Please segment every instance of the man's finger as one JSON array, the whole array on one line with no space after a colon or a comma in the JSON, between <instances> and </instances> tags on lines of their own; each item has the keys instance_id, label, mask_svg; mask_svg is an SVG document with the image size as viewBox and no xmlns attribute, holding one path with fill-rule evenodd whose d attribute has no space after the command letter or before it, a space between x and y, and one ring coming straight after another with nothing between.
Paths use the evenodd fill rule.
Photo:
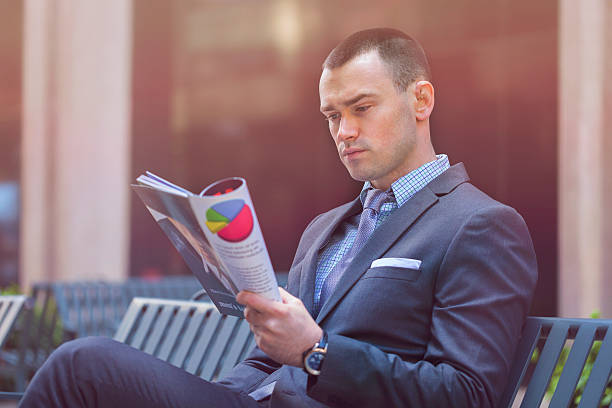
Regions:
<instances>
[{"instance_id":1,"label":"man's finger","mask_svg":"<svg viewBox=\"0 0 612 408\"><path fill-rule=\"evenodd\" d=\"M297 298L288 292L283 288L279 286L279 291L281 296L282 302L286 304L290 303L301 302L299 298Z\"/></svg>"},{"instance_id":2,"label":"man's finger","mask_svg":"<svg viewBox=\"0 0 612 408\"><path fill-rule=\"evenodd\" d=\"M286 290L279 286L279 290L281 298L283 302L283 303L287 303L290 299L290 297L292 297Z\"/></svg>"},{"instance_id":3,"label":"man's finger","mask_svg":"<svg viewBox=\"0 0 612 408\"><path fill-rule=\"evenodd\" d=\"M263 311L257 306L261 303L258 300L258 298L266 299L259 295L253 292L243 290L237 294L236 299L239 303L243 305L248 306L258 311Z\"/></svg>"},{"instance_id":4,"label":"man's finger","mask_svg":"<svg viewBox=\"0 0 612 408\"><path fill-rule=\"evenodd\" d=\"M256 319L256 315L259 313L256 310L247 306L247 307L244 308L243 313L246 320L250 323Z\"/></svg>"},{"instance_id":5,"label":"man's finger","mask_svg":"<svg viewBox=\"0 0 612 408\"><path fill-rule=\"evenodd\" d=\"M246 299L248 299L249 295L249 294L254 293L249 291L243 290L244 291L240 291L236 296L236 300L239 301L237 302L243 305L246 305Z\"/></svg>"},{"instance_id":6,"label":"man's finger","mask_svg":"<svg viewBox=\"0 0 612 408\"><path fill-rule=\"evenodd\" d=\"M245 319L249 322L250 325L259 326L257 327L265 326L266 320L267 320L266 316L261 313L253 308L249 306L247 306L244 310Z\"/></svg>"},{"instance_id":7,"label":"man's finger","mask_svg":"<svg viewBox=\"0 0 612 408\"><path fill-rule=\"evenodd\" d=\"M241 291L237 296L237 300L241 303L254 309L261 313L266 314L277 312L278 302L273 301L255 293L246 291Z\"/></svg>"}]
</instances>

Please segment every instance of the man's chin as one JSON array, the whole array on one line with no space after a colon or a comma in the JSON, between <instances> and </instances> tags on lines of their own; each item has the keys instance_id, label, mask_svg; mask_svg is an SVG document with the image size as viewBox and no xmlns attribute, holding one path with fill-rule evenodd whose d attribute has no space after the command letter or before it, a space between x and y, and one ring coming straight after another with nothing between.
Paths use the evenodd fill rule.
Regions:
<instances>
[{"instance_id":1,"label":"man's chin","mask_svg":"<svg viewBox=\"0 0 612 408\"><path fill-rule=\"evenodd\" d=\"M368 173L358 171L354 168L352 172L350 168L347 168L347 169L349 173L350 177L357 181L364 182L372 180L372 175Z\"/></svg>"}]
</instances>

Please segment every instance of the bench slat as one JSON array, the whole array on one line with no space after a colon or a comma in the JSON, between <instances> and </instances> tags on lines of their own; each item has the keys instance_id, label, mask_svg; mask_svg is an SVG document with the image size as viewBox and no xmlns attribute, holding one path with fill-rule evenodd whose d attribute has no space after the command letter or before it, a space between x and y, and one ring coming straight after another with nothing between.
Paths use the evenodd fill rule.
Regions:
<instances>
[{"instance_id":1,"label":"bench slat","mask_svg":"<svg viewBox=\"0 0 612 408\"><path fill-rule=\"evenodd\" d=\"M170 363L183 368L190 372L185 366L187 357L189 352L192 348L195 341L197 341L197 335L202 326L202 322L206 321L204 329L211 324L210 321L217 321L220 317L214 314L208 317L203 313L195 313L190 316L187 330L186 330L185 334L181 340L173 358ZM206 348L207 343L200 347Z\"/></svg>"},{"instance_id":2,"label":"bench slat","mask_svg":"<svg viewBox=\"0 0 612 408\"><path fill-rule=\"evenodd\" d=\"M543 398L550 379L562 349L565 343L569 329L569 323L563 322L556 322L551 329L544 347L538 361L531 380L520 408L526 407L539 406Z\"/></svg>"},{"instance_id":3,"label":"bench slat","mask_svg":"<svg viewBox=\"0 0 612 408\"><path fill-rule=\"evenodd\" d=\"M150 304L147 308L143 315L139 325L134 334L134 338L131 345L137 348L142 349L143 343L156 316L161 305L154 304Z\"/></svg>"},{"instance_id":4,"label":"bench slat","mask_svg":"<svg viewBox=\"0 0 612 408\"><path fill-rule=\"evenodd\" d=\"M223 361L222 359L222 364L217 375L218 378L222 377L234 367L240 360L245 343L246 343L251 332L248 323L246 320L240 319L237 323L239 326L238 330L234 336L230 339L231 343L229 348L225 353Z\"/></svg>"},{"instance_id":5,"label":"bench slat","mask_svg":"<svg viewBox=\"0 0 612 408\"><path fill-rule=\"evenodd\" d=\"M201 333L198 337L193 345L193 350L191 354L185 362L185 370L193 374L197 375L197 371L206 352L213 345L212 341L215 334L222 324L222 316L218 313L211 313L208 319L206 319L204 327Z\"/></svg>"},{"instance_id":6,"label":"bench slat","mask_svg":"<svg viewBox=\"0 0 612 408\"><path fill-rule=\"evenodd\" d=\"M225 316L219 332L218 332L211 349L209 353L207 353L206 360L200 375L203 378L209 381L213 379L220 360L226 348L228 340L232 334L237 323L238 318L234 316Z\"/></svg>"},{"instance_id":7,"label":"bench slat","mask_svg":"<svg viewBox=\"0 0 612 408\"><path fill-rule=\"evenodd\" d=\"M169 361L169 358L172 351L174 349L180 334L182 334L184 324L188 316L190 310L189 306L181 305L177 311L162 345L159 353L157 357L165 361Z\"/></svg>"},{"instance_id":8,"label":"bench slat","mask_svg":"<svg viewBox=\"0 0 612 408\"><path fill-rule=\"evenodd\" d=\"M596 330L595 325L586 325L579 328L579 329L564 367L551 402L551 407L568 406L573 394L589 352L591 348Z\"/></svg>"},{"instance_id":9,"label":"bench slat","mask_svg":"<svg viewBox=\"0 0 612 408\"><path fill-rule=\"evenodd\" d=\"M163 306L160 314L155 324L151 333L148 337L145 348L142 350L148 353L154 355L161 341L162 337L167 330L168 323L174 312L174 306L168 305Z\"/></svg>"},{"instance_id":10,"label":"bench slat","mask_svg":"<svg viewBox=\"0 0 612 408\"><path fill-rule=\"evenodd\" d=\"M594 407L598 407L602 396L609 378L612 371L612 330L608 329L601 346L585 388L578 408Z\"/></svg>"}]
</instances>

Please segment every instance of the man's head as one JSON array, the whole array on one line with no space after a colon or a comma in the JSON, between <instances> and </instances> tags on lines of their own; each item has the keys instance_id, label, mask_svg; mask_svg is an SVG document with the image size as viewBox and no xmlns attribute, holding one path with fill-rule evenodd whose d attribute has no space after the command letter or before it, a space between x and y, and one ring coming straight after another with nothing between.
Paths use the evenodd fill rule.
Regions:
<instances>
[{"instance_id":1,"label":"man's head","mask_svg":"<svg viewBox=\"0 0 612 408\"><path fill-rule=\"evenodd\" d=\"M430 75L425 54L418 43L400 31L391 29L370 29L353 34L340 43L325 60L319 87L321 102L321 111L328 119L330 132L335 142L341 159L353 178L363 181L370 180L376 188L387 189L393 181L423 164L436 158L429 137L429 116L433 108L434 98L433 87L429 81Z\"/></svg>"}]
</instances>

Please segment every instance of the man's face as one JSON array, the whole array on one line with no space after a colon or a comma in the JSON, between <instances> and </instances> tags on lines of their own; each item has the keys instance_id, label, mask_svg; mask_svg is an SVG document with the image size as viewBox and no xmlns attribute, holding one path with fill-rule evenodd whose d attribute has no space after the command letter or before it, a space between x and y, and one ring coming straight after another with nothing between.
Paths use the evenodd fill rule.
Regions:
<instances>
[{"instance_id":1,"label":"man's face","mask_svg":"<svg viewBox=\"0 0 612 408\"><path fill-rule=\"evenodd\" d=\"M327 118L330 132L335 143L341 160L353 178L362 181L371 181L376 188L387 190L391 183L410 171L416 143L416 124L414 104L411 98L412 93L405 90L398 92L394 85L390 69L380 58L377 52L373 51L356 57L338 68L332 69L324 69L319 84L321 111Z\"/></svg>"}]
</instances>

